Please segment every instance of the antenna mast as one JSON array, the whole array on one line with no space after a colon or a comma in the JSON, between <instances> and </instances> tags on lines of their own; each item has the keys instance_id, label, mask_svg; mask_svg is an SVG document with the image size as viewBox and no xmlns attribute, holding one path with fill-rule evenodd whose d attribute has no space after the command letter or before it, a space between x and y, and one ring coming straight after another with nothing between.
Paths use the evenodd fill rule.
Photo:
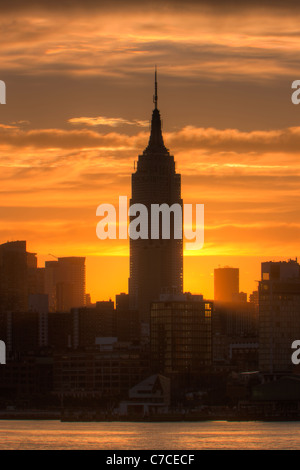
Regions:
<instances>
[{"instance_id":1,"label":"antenna mast","mask_svg":"<svg viewBox=\"0 0 300 470\"><path fill-rule=\"evenodd\" d=\"M157 68L155 65L155 94L153 98L153 101L155 105L155 109L157 109L158 96L157 93Z\"/></svg>"}]
</instances>

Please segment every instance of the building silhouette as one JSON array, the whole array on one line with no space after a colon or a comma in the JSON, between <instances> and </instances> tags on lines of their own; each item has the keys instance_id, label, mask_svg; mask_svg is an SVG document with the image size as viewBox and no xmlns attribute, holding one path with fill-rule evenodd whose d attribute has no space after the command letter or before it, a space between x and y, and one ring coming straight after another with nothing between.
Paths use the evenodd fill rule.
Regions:
<instances>
[{"instance_id":1,"label":"building silhouette","mask_svg":"<svg viewBox=\"0 0 300 470\"><path fill-rule=\"evenodd\" d=\"M36 253L27 252L26 247L26 241L12 241L0 245L0 312L25 311L28 309L28 296L32 294L44 294L44 268L37 268L37 257Z\"/></svg>"},{"instance_id":2,"label":"building silhouette","mask_svg":"<svg viewBox=\"0 0 300 470\"><path fill-rule=\"evenodd\" d=\"M157 204L180 205L182 210L181 187L181 175L176 173L174 157L170 155L169 150L165 147L163 139L160 113L157 107L157 77L155 71L155 91L154 102L155 106L152 114L151 131L149 142L143 153L138 159L136 171L132 175L132 195L129 206L139 203L147 207L148 211L148 239L130 239L130 268L129 291L131 308L139 311L142 323L150 324L150 303L155 300L159 300L160 294L165 292L182 293L183 285L183 240L174 238L174 214L170 214L170 239L163 239L161 225L162 216L160 220L160 229L158 239L151 239L151 204Z\"/></svg>"},{"instance_id":3,"label":"building silhouette","mask_svg":"<svg viewBox=\"0 0 300 470\"><path fill-rule=\"evenodd\" d=\"M0 293L1 309L2 311L23 310L27 308L28 283L26 241L15 241L13 242L8 242L0 245Z\"/></svg>"},{"instance_id":4,"label":"building silhouette","mask_svg":"<svg viewBox=\"0 0 300 470\"><path fill-rule=\"evenodd\" d=\"M239 293L239 269L230 267L224 267L222 268L218 268L214 270L214 300L220 302L232 302Z\"/></svg>"},{"instance_id":5,"label":"building silhouette","mask_svg":"<svg viewBox=\"0 0 300 470\"><path fill-rule=\"evenodd\" d=\"M259 370L272 374L288 370L294 367L291 360L292 351L291 346L292 342L299 337L300 329L300 266L296 260L288 260L290 261L270 262L264 262L261 266L261 280L259 283Z\"/></svg>"},{"instance_id":6,"label":"building silhouette","mask_svg":"<svg viewBox=\"0 0 300 470\"><path fill-rule=\"evenodd\" d=\"M209 369L212 364L212 328L213 302L204 300L202 296L195 296L188 294L183 294L179 296L171 296L167 299L152 303L151 308L151 359L154 370L167 376L184 375L186 376L190 374L195 375Z\"/></svg>"},{"instance_id":7,"label":"building silhouette","mask_svg":"<svg viewBox=\"0 0 300 470\"><path fill-rule=\"evenodd\" d=\"M242 372L248 370L257 370L258 366L258 310L254 303L242 301L238 302L235 300L232 302L214 302L214 311L212 324L213 342L213 359L214 365L223 368L228 367Z\"/></svg>"},{"instance_id":8,"label":"building silhouette","mask_svg":"<svg viewBox=\"0 0 300 470\"><path fill-rule=\"evenodd\" d=\"M65 312L73 308L85 306L86 281L85 257L61 257L54 261L46 261L45 266L45 291L49 298L49 312L58 311Z\"/></svg>"}]
</instances>

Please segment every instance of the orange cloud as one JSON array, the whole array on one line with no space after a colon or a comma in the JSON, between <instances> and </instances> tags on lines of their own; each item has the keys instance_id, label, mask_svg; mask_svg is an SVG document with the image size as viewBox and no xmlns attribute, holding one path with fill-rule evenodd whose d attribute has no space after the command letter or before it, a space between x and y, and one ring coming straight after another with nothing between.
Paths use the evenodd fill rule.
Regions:
<instances>
[{"instance_id":1,"label":"orange cloud","mask_svg":"<svg viewBox=\"0 0 300 470\"><path fill-rule=\"evenodd\" d=\"M68 120L69 123L74 124L81 124L89 126L105 126L116 127L124 125L133 125L141 127L149 127L149 121L134 120L132 121L121 118L108 118L104 116L98 116L96 117L86 117L72 118Z\"/></svg>"},{"instance_id":2,"label":"orange cloud","mask_svg":"<svg viewBox=\"0 0 300 470\"><path fill-rule=\"evenodd\" d=\"M25 74L33 75L42 74L63 74L77 76L93 76L128 77L153 70L153 64L163 65L165 74L173 76L191 78L206 77L212 80L223 81L228 78L254 80L272 79L298 73L299 37L299 10L294 8L282 15L282 11L270 7L266 15L254 8L247 11L238 7L227 14L222 10L194 6L183 10L170 6L165 9L160 7L156 9L150 3L144 7L140 2L136 8L125 7L120 3L117 8L102 8L80 11L74 7L65 15L58 11L44 11L40 7L24 13L18 18L8 10L3 10L0 24L2 33L5 38L5 48L1 48L0 57L2 71L20 71Z\"/></svg>"}]
</instances>

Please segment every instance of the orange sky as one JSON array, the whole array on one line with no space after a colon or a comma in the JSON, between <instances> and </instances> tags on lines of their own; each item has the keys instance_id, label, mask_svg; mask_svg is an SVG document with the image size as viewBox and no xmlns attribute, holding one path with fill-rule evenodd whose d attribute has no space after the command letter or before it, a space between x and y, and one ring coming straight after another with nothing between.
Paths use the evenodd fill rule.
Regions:
<instances>
[{"instance_id":1,"label":"orange sky","mask_svg":"<svg viewBox=\"0 0 300 470\"><path fill-rule=\"evenodd\" d=\"M291 82L299 78L300 28L300 9L291 2L285 2L283 7L264 6L271 2L254 2L255 6L225 7L219 2L188 2L183 10L178 2L125 2L112 2L99 6L90 0L84 3L75 0L71 7L64 1L41 8L34 2L14 2L18 9L6 5L1 14L0 78L7 85L7 105L0 105L0 164L1 170L0 241L27 239L29 249L40 254L40 265L51 253L57 256L72 255L87 256L87 289L96 301L127 290L129 244L125 241L99 241L96 236L96 207L102 203L117 203L119 195L130 195L130 178L135 161L147 144L152 107L154 63L159 67L159 108L162 114L165 143L175 157L177 171L182 174L182 195L185 203L205 203L205 244L200 253L189 253L184 263L185 289L213 297L213 269L221 265L240 267L241 289L249 293L256 287L261 259L284 259L297 256L300 227L299 219L300 179L300 108L291 103Z\"/></svg>"}]
</instances>

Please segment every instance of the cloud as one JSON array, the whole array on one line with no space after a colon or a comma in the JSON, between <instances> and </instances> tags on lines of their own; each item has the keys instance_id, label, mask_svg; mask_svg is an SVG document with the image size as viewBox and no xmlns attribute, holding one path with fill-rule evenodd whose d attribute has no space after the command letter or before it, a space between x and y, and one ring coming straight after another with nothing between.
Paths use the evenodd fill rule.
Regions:
<instances>
[{"instance_id":1,"label":"cloud","mask_svg":"<svg viewBox=\"0 0 300 470\"><path fill-rule=\"evenodd\" d=\"M230 129L220 130L212 128L197 128L192 126L188 126L177 132L168 135L168 144L175 147L177 150L188 149L200 149L209 150L215 152L231 152L248 153L252 152L261 154L266 152L271 153L294 153L299 151L300 145L300 127L293 127L289 128L264 131L258 131L243 132L237 129Z\"/></svg>"},{"instance_id":2,"label":"cloud","mask_svg":"<svg viewBox=\"0 0 300 470\"><path fill-rule=\"evenodd\" d=\"M93 148L100 148L118 150L126 148L131 149L142 137L138 135L132 138L127 135L118 133L111 133L103 134L93 131L85 129L77 130L47 129L23 130L10 128L0 129L1 135L0 147L28 147L44 149L70 149Z\"/></svg>"},{"instance_id":3,"label":"cloud","mask_svg":"<svg viewBox=\"0 0 300 470\"><path fill-rule=\"evenodd\" d=\"M16 129L16 126L12 125L1 124L0 122L0 129Z\"/></svg>"},{"instance_id":4,"label":"cloud","mask_svg":"<svg viewBox=\"0 0 300 470\"><path fill-rule=\"evenodd\" d=\"M233 129L200 128L193 126L187 126L177 131L164 133L165 142L172 153L189 155L191 151L201 152L202 164L208 162L213 153L218 160L228 167L239 169L251 167L256 171L261 168L272 169L288 167L289 161L275 160L262 163L261 155L280 154L290 155L298 154L300 146L300 127L294 127L262 131L256 130L247 132ZM118 151L115 156L123 159L123 152L130 152L133 156L144 149L149 137L148 131L132 135L116 132L102 133L95 130L83 129L74 130L54 129L37 129L31 130L20 129L14 126L0 124L0 149L8 147L15 148L20 147L46 149L52 152L56 149L98 149ZM73 124L82 123L92 127L99 125L110 125L114 127L120 122L120 118L112 118L112 122L101 117L93 118L83 118L71 118L70 120ZM239 159L241 154L244 160ZM246 156L248 161L244 162ZM132 123L132 120L125 123Z\"/></svg>"},{"instance_id":5,"label":"cloud","mask_svg":"<svg viewBox=\"0 0 300 470\"><path fill-rule=\"evenodd\" d=\"M296 0L286 0L284 3L280 0L249 0L242 2L238 0L228 0L225 2L222 0L186 0L183 8L181 0L165 0L163 3L159 0L147 0L143 3L146 8L156 9L158 11L162 11L166 9L171 9L181 11L187 8L196 9L203 9L203 7L214 9L220 12L229 11L241 11L256 8L268 8L272 9L298 8L300 3ZM124 4L123 0L113 0L100 2L97 0L85 0L84 4L81 0L74 0L71 2L68 0L44 0L42 3L38 0L28 0L26 3L21 0L12 0L2 5L2 11L26 10L30 10L34 9L39 10L65 10L70 11L78 9L83 10L89 9L93 11L97 10L104 11L116 10L124 8ZM140 0L130 0L126 2L126 9L135 10L142 7Z\"/></svg>"},{"instance_id":6,"label":"cloud","mask_svg":"<svg viewBox=\"0 0 300 470\"><path fill-rule=\"evenodd\" d=\"M103 2L91 2L90 8L80 2L56 4L57 8L53 8L54 2L45 2L46 11L32 2L30 9L20 7L19 14L12 16L12 9L7 6L3 8L0 23L6 47L1 48L0 56L2 73L20 73L26 75L64 75L76 77L91 76L129 79L153 71L154 62L163 69L165 75L179 77L192 80L198 77L214 80L238 80L243 77L247 80L270 80L298 73L297 67L299 52L299 7L292 9L284 7L284 14L273 6L266 14L258 13L254 7L246 14L243 7L234 8L231 2L223 8L219 1L214 8L209 8L207 3L192 2L183 9L178 2L161 4L156 9L150 1L146 6L132 2L126 3L126 8L121 1L110 7ZM227 16L226 9L230 12Z\"/></svg>"}]
</instances>

